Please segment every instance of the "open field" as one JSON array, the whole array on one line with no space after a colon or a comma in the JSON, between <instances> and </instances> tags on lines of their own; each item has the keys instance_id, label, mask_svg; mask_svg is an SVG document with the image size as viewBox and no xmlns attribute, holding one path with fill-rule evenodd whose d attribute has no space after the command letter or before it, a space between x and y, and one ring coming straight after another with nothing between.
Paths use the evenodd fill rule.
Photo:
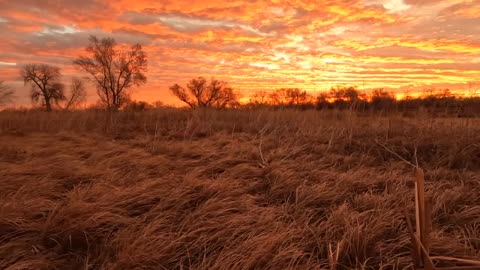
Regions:
<instances>
[{"instance_id":1,"label":"open field","mask_svg":"<svg viewBox=\"0 0 480 270\"><path fill-rule=\"evenodd\" d=\"M105 115L101 112L2 112L0 118L0 269L328 269L328 244L342 243L338 269L411 269L410 240L404 217L404 209L414 218L413 169L386 149L391 150L410 162L415 162L415 151L420 166L426 171L426 189L433 202L432 208L433 226L431 254L480 259L480 118L435 118L419 115L415 118L360 116L334 111L276 111L262 110L188 111L163 109L144 112L119 112L105 131Z\"/></svg>"}]
</instances>

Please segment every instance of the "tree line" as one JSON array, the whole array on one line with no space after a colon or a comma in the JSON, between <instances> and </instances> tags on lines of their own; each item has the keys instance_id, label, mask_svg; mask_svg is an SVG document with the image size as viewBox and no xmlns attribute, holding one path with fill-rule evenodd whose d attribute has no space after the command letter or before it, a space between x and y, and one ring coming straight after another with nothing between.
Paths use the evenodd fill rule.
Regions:
<instances>
[{"instance_id":1,"label":"tree line","mask_svg":"<svg viewBox=\"0 0 480 270\"><path fill-rule=\"evenodd\" d=\"M377 112L387 113L398 112L408 114L414 113L420 110L436 115L463 116L469 116L480 115L480 97L473 95L469 97L460 97L453 94L447 88L440 91L425 91L423 95L416 97L408 96L398 100L394 94L383 89L374 89L370 95L360 90L353 86L338 86L330 89L330 91L321 93L315 96L303 90L296 88L290 88L280 89L272 92L260 91L255 92L252 96L249 103L244 106L251 107L263 107L282 108L305 109L330 110L348 110L358 112Z\"/></svg>"},{"instance_id":2,"label":"tree line","mask_svg":"<svg viewBox=\"0 0 480 270\"><path fill-rule=\"evenodd\" d=\"M331 88L329 92L325 92L315 96L300 88L283 88L272 92L256 91L251 97L247 104L240 104L238 93L226 82L212 78L208 80L202 77L192 79L184 86L176 83L169 87L170 92L180 101L190 108L214 108L219 109L237 107L261 107L311 109L321 110L325 109L352 110L363 112L371 110L384 112L399 111L410 111L422 108L437 112L464 114L473 113L480 113L480 102L478 97L460 98L453 95L446 89L439 94L430 93L422 97L397 100L394 95L382 89L374 90L370 96L352 86ZM85 54L74 60L73 64L88 75L89 79L95 86L101 107L109 111L116 111L120 109L141 110L162 106L161 102L153 103L131 101L129 90L147 83L147 56L140 44L135 44L127 48L118 45L113 38L106 38L100 39L91 35ZM33 103L39 104L47 111L57 108L68 110L77 108L86 101L87 95L85 83L82 79L74 77L69 85L69 92L63 82L60 68L45 64L27 64L20 69L20 76L26 85L31 86L30 97ZM0 106L12 101L13 95L12 89L0 81Z\"/></svg>"}]
</instances>

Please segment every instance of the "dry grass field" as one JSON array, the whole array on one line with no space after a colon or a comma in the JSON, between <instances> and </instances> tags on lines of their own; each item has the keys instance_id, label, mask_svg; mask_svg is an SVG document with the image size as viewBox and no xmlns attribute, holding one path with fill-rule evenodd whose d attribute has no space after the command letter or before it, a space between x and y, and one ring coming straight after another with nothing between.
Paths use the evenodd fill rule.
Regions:
<instances>
[{"instance_id":1,"label":"dry grass field","mask_svg":"<svg viewBox=\"0 0 480 270\"><path fill-rule=\"evenodd\" d=\"M414 118L365 116L333 111L281 111L257 110L191 111L161 109L144 112L121 112L113 116L111 123L105 131L105 115L101 112L0 112L0 269L311 269L329 269L328 246L341 243L338 269L412 269L411 245L403 211L414 217L414 177L412 167L390 152L395 152L409 162L416 162L426 171L426 195L432 199L433 228L431 254L467 258L480 258L480 118L434 118L418 115Z\"/></svg>"}]
</instances>

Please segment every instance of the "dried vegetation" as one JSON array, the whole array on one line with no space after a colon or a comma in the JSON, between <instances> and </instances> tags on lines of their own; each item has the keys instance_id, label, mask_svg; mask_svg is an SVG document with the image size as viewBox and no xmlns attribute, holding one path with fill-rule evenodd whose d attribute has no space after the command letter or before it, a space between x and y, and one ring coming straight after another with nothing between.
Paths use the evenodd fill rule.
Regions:
<instances>
[{"instance_id":1,"label":"dried vegetation","mask_svg":"<svg viewBox=\"0 0 480 270\"><path fill-rule=\"evenodd\" d=\"M338 269L408 269L412 267L411 244L404 216L404 208L414 218L414 170L384 148L386 147L409 161L414 161L415 151L420 166L426 170L426 194L433 199L432 218L431 255L474 259L480 256L480 118L434 118L419 115L415 118L389 117L359 117L347 112L325 111L274 111L266 110L188 111L169 109L114 113L105 133L105 115L101 112L0 112L0 269L330 269L329 250L338 248Z\"/></svg>"}]
</instances>

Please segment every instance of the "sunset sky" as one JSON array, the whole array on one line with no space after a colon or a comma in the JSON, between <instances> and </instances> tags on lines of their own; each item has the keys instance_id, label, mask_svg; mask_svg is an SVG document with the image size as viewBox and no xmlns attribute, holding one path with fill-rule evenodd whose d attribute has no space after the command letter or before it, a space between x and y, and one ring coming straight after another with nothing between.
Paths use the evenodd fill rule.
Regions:
<instances>
[{"instance_id":1,"label":"sunset sky","mask_svg":"<svg viewBox=\"0 0 480 270\"><path fill-rule=\"evenodd\" d=\"M71 76L86 76L72 64L72 59L83 53L89 36L112 37L121 43L137 43L143 44L149 60L148 83L134 91L134 99L151 101L160 100L173 105L173 97L169 94L168 86L174 83L184 83L193 77L202 76L226 80L245 97L256 90L270 90L285 87L297 87L312 91L326 90L335 85L356 85L361 89L370 89L378 87L395 88L402 92L412 92L433 87L448 87L454 89L480 88L480 1L434 0L340 0L334 1L312 0L232 0L226 1L210 0L0 0L0 79L16 89L17 104L28 104L28 89L19 78L19 67L26 63L46 63L62 67L66 83ZM91 90L89 100L95 100L95 91Z\"/></svg>"}]
</instances>

